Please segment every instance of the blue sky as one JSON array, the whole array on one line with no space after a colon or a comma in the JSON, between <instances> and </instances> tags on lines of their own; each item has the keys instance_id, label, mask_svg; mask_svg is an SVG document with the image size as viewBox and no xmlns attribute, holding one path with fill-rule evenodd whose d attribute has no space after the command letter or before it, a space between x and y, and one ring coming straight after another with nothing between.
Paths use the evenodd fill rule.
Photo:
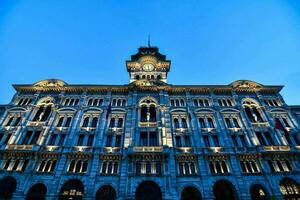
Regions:
<instances>
[{"instance_id":1,"label":"blue sky","mask_svg":"<svg viewBox=\"0 0 300 200\"><path fill-rule=\"evenodd\" d=\"M300 104L300 1L260 0L231 1L215 0L202 1L196 0L177 1L155 0L136 1L112 0L108 1L94 0L67 0L63 1L55 0L0 0L0 104L7 104L15 93L12 84L33 83L39 80L50 78L62 79L71 84L128 84L128 75L125 68L125 60L130 58L130 55L136 53L138 47L147 44L147 36L151 33L151 43L159 48L172 62L171 71L169 75L169 84L229 84L235 80L244 79L254 80L263 84L285 85L282 94L288 104Z\"/></svg>"}]
</instances>

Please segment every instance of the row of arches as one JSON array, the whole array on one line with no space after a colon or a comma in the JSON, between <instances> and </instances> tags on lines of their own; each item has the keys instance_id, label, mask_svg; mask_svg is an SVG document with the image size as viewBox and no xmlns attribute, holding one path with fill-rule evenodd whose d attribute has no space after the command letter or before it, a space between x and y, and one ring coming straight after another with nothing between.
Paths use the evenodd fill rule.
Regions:
<instances>
[{"instance_id":1,"label":"row of arches","mask_svg":"<svg viewBox=\"0 0 300 200\"><path fill-rule=\"evenodd\" d=\"M77 200L82 200L84 195L84 185L79 179L70 179L64 183L60 190L58 200L65 200L70 199ZM153 181L147 180L141 183L136 189L135 196L135 200L162 200L162 192L158 184ZM227 180L221 179L216 182L213 186L213 193L215 200L238 200L237 192L233 184ZM297 182L289 178L283 178L280 182L280 190L284 199L300 199L300 187ZM0 199L11 199L17 187L17 181L11 175L0 180ZM28 190L25 200L42 200L46 199L47 191L47 187L42 183L36 183ZM104 185L97 190L95 198L97 200L112 200L116 199L117 194L114 188L109 185ZM251 199L256 200L266 200L271 198L265 187L260 184L255 184L251 186L250 191ZM181 191L180 200L201 200L202 198L201 192L195 186L187 186Z\"/></svg>"}]
</instances>

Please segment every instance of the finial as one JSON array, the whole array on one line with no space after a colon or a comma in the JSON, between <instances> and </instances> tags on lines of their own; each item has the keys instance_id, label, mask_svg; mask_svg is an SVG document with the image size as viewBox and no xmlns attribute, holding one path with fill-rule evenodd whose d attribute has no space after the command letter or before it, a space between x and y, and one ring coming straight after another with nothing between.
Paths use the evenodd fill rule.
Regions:
<instances>
[{"instance_id":1,"label":"finial","mask_svg":"<svg viewBox=\"0 0 300 200\"><path fill-rule=\"evenodd\" d=\"M150 34L148 34L148 46L150 49Z\"/></svg>"}]
</instances>

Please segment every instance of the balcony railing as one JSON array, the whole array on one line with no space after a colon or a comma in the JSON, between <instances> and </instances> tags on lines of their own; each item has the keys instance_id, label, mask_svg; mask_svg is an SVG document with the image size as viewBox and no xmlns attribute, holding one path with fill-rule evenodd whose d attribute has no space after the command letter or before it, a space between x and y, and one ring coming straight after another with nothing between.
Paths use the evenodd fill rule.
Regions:
<instances>
[{"instance_id":1,"label":"balcony railing","mask_svg":"<svg viewBox=\"0 0 300 200\"><path fill-rule=\"evenodd\" d=\"M135 146L137 147L133 147L133 152L161 152L163 151L163 147L161 146Z\"/></svg>"},{"instance_id":2,"label":"balcony railing","mask_svg":"<svg viewBox=\"0 0 300 200\"><path fill-rule=\"evenodd\" d=\"M43 126L47 123L45 121L41 122L43 121L28 121L27 124L27 126Z\"/></svg>"},{"instance_id":3,"label":"balcony railing","mask_svg":"<svg viewBox=\"0 0 300 200\"><path fill-rule=\"evenodd\" d=\"M142 127L153 127L157 126L157 122L139 122L139 126Z\"/></svg>"},{"instance_id":4,"label":"balcony railing","mask_svg":"<svg viewBox=\"0 0 300 200\"><path fill-rule=\"evenodd\" d=\"M102 151L100 152L105 153L120 153L121 152L121 148L119 147L103 147Z\"/></svg>"},{"instance_id":5,"label":"balcony railing","mask_svg":"<svg viewBox=\"0 0 300 200\"><path fill-rule=\"evenodd\" d=\"M252 125L255 127L266 127L270 126L269 122L252 122Z\"/></svg>"},{"instance_id":6,"label":"balcony railing","mask_svg":"<svg viewBox=\"0 0 300 200\"><path fill-rule=\"evenodd\" d=\"M289 151L290 150L290 146L263 146L263 149L266 151Z\"/></svg>"},{"instance_id":7,"label":"balcony railing","mask_svg":"<svg viewBox=\"0 0 300 200\"><path fill-rule=\"evenodd\" d=\"M36 145L26 145L12 144L8 144L6 148L9 150L38 150L40 146Z\"/></svg>"}]
</instances>

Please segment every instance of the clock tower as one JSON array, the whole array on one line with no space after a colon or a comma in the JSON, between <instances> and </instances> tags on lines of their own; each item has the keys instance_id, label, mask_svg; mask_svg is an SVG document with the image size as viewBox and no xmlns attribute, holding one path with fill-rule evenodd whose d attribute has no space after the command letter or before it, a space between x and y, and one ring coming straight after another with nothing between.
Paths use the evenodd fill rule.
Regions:
<instances>
[{"instance_id":1,"label":"clock tower","mask_svg":"<svg viewBox=\"0 0 300 200\"><path fill-rule=\"evenodd\" d=\"M137 54L131 56L131 60L127 60L126 63L127 70L129 73L130 79L130 83L137 82L141 82L146 83L143 85L154 85L157 83L167 83L167 75L170 69L171 60L166 60L166 56L159 53L159 49L157 47L153 47L149 45L148 47L141 47L138 49L138 53L135 53Z\"/></svg>"}]
</instances>

